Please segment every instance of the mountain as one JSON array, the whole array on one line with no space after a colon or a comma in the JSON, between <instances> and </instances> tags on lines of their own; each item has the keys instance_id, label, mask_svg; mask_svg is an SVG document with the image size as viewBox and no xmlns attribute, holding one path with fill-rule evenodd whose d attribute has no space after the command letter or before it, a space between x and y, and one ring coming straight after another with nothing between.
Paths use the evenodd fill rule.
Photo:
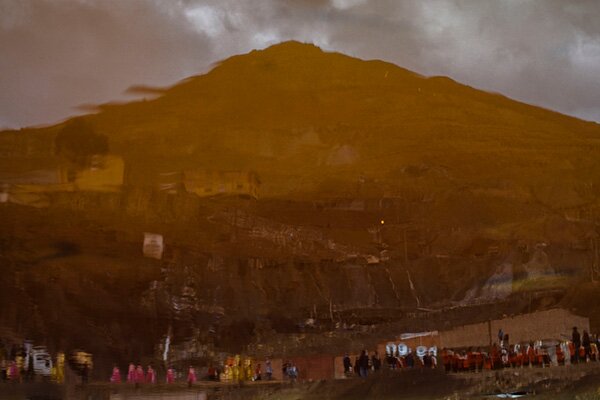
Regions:
<instances>
[{"instance_id":1,"label":"mountain","mask_svg":"<svg viewBox=\"0 0 600 400\"><path fill-rule=\"evenodd\" d=\"M452 188L470 185L482 190L501 191L515 187L532 187L545 200L568 206L582 203L577 196L548 194L558 187L565 189L560 180L568 180L567 190L577 190L572 183L597 181L600 167L597 155L600 128L597 124L583 121L468 87L444 77L427 78L386 62L361 60L336 53L327 53L312 45L295 42L286 42L263 50L229 58L204 75L189 78L167 90L157 99L117 105L105 105L99 114L82 117L109 137L112 151L123 155L133 163L169 171L184 168L251 169L260 174L264 196L295 194L326 195L353 194L358 180L371 179L380 181L380 190L386 193L400 192L417 180L428 181L437 187ZM57 130L58 125L41 131Z\"/></svg>"},{"instance_id":2,"label":"mountain","mask_svg":"<svg viewBox=\"0 0 600 400\"><path fill-rule=\"evenodd\" d=\"M274 348L306 318L367 325L400 320L412 329L438 329L434 320L402 320L407 310L496 302L498 307L478 309L441 322L455 324L500 313L555 306L580 307L600 293L594 284L585 283L599 275L598 248L600 205L600 126L466 86L444 77L425 77L384 61L365 61L296 42L288 42L226 59L205 75L191 77L165 90L151 90L154 100L102 105L99 112L51 127L0 133L0 174L9 171L13 180L33 171L56 168L61 150L83 163L76 153L79 147L64 145L65 132L82 125L117 160L124 160L126 183L118 193L80 190L50 192L45 211L13 204L0 204L0 260L10 267L0 281L9 309L0 320L13 334L52 338L55 348L78 342L78 346L103 351L106 342L115 358L147 355L172 325L180 344L193 332L218 350L239 351L242 344L280 340ZM180 171L192 171L187 175L255 173L260 183L258 198L197 196L183 191L159 192L163 177L179 176ZM147 260L140 255L143 232L163 233L166 248L163 260ZM149 332L141 345L127 348L137 328ZM583 307L596 326L600 326L600 310ZM65 322L52 305L59 304L73 317ZM10 296L26 299L22 304L8 301ZM115 325L106 331L93 328L109 324Z\"/></svg>"}]
</instances>

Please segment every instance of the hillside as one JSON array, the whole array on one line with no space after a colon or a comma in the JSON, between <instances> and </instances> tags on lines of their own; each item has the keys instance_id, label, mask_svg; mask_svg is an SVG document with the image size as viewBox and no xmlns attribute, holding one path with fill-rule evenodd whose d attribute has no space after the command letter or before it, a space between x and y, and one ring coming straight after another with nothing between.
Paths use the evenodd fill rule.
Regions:
<instances>
[{"instance_id":1,"label":"hillside","mask_svg":"<svg viewBox=\"0 0 600 400\"><path fill-rule=\"evenodd\" d=\"M383 61L364 61L295 41L223 60L207 74L186 79L151 100L101 106L98 113L76 118L100 138L106 137L108 152L124 166L124 186L100 191L57 187L33 208L26 202L0 204L0 261L9 268L0 283L4 296L21 298L24 302L10 303L0 322L13 336L45 337L52 346L109 347L112 357L147 357L172 324L181 343L191 336L220 350L238 350L253 340L297 331L299 322L313 315L328 325L348 321L363 324L399 321L411 310L499 302L485 314L467 312L451 324L505 312L508 303L514 311L563 304L574 307L583 304L569 285L599 278L598 245L600 214L600 126L466 86L444 77L425 77ZM19 179L40 179L40 170L53 172L61 162L57 153L71 154L58 139L74 121L55 126L0 133L0 183L11 189ZM199 176L253 171L260 185L258 196L201 196L181 190L160 191L161 176L175 176L182 171ZM166 250L161 262L140 256L143 232L158 232L165 236ZM126 348L139 326L150 334L135 347ZM73 317L65 323L52 306L57 303ZM592 299L599 290L594 283L581 286ZM592 307L584 311L595 318L600 312ZM423 320L412 327L435 328Z\"/></svg>"}]
</instances>

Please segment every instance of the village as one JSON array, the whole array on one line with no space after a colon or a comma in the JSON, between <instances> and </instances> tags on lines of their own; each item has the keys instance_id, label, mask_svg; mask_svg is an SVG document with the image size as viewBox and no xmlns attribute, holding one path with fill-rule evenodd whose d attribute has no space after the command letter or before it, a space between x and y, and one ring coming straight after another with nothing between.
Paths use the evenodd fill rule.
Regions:
<instances>
[{"instance_id":1,"label":"village","mask_svg":"<svg viewBox=\"0 0 600 400\"><path fill-rule=\"evenodd\" d=\"M288 248L295 254L320 253L337 264L360 259L360 268L378 268L386 272L394 297L411 299L415 305L398 311L389 310L388 320L404 321L394 329L423 326L437 329L426 331L407 330L385 338L377 324L352 323L341 304L334 304L332 294L326 295L319 289L326 306L314 304L309 318L301 324L300 334L278 334L277 342L270 343L269 334L259 335L237 354L217 350L213 338L202 344L204 335L182 340L181 335L173 335L171 326L158 342L154 339L154 358L145 357L147 365L132 361L126 374L124 365L114 367L110 381L119 387L188 383L215 382L227 385L243 382L309 382L350 379L384 370L435 369L451 374L523 367L549 368L574 364L580 355L571 340L572 327L577 327L587 335L590 330L589 318L575 315L551 298L564 293L565 278L543 263L544 244L535 245L533 251L541 260L520 280L502 266L479 288L466 294L463 303L431 309L423 307L409 271L404 287L396 287L387 263L392 256L408 261L415 251L428 253L427 244L410 236L416 244L409 247L404 227L401 250L394 252L387 243L397 217L382 207L394 200L384 199L371 206L357 200L322 203L317 207L356 213L371 207L380 220L371 222L365 231L375 251L343 243L311 228L280 224L250 214L246 208L218 211L209 218L229 225L232 243L241 242L245 234L253 241L269 241L279 248ZM82 199L89 195L102 196L103 203L112 196L130 195L136 184L165 198L172 210L181 204L182 197L256 202L259 198L260 180L255 172L194 170L155 173L153 177L140 177L119 156L92 154L83 167L55 160L43 169L6 171L0 176L3 189L1 202L19 207L50 208L69 206L87 210L96 203L73 203L67 198ZM28 345L16 352L14 348L3 358L2 375L6 382L52 382L62 386L69 375L72 385L105 388L110 374L94 365L92 353L79 350L66 356L62 351L51 355L45 347ZM177 249L170 237L158 232L144 232L139 245L142 256L161 266L162 280L154 280L145 296L158 315L158 298L165 297L177 318L192 318L197 311L217 319L225 314L224 306L200 306L194 282L171 266L180 262ZM529 299L529 311L533 294L544 307L539 311L506 314L495 306L488 320L472 324L467 321L483 319L463 311L515 297ZM598 362L597 338L590 343L582 346L581 362ZM308 352L302 350L302 337L332 336L331 345L325 337ZM452 309L465 315L445 329L435 323L444 314L447 322ZM275 268L259 256L248 261L249 271ZM477 249L477 257L494 257L502 250L491 244ZM223 260L211 256L206 267L213 271L221 271ZM172 284L182 285L180 298L173 295ZM357 339L343 339L354 335L355 325L363 332ZM366 295L372 302L381 295L374 290ZM360 361L363 349L368 357L361 368ZM495 336L497 332L506 332L507 338ZM106 368L108 359L99 363Z\"/></svg>"},{"instance_id":2,"label":"village","mask_svg":"<svg viewBox=\"0 0 600 400\"><path fill-rule=\"evenodd\" d=\"M589 320L560 309L539 312L462 326L446 331L404 333L379 344L375 349L361 352L349 351L342 355L320 354L280 358L275 354L265 359L236 355L229 356L218 365L185 367L186 363L172 361L166 348L164 365L170 365L163 374L164 367L144 368L130 364L128 372L121 373L116 364L111 373L101 374L96 370L94 376L107 375L105 380L89 379L94 366L92 355L81 351L72 354L65 364L65 355L61 352L54 359L41 347L34 347L31 342L26 343L23 356L17 352L14 360L2 359L2 387L16 392L21 385L31 392L39 389L39 383L51 384L55 393L62 393L66 390L73 396L109 396L93 398L119 398L119 394L134 399L162 387L176 399L212 398L220 386L234 392L243 383L264 390L268 388L289 388L289 385L340 380L401 376L411 370L431 371L428 379L435 385L439 374L449 374L460 380L472 374L480 375L479 381L485 382L491 371L520 371L527 379L521 381L512 379L493 385L480 383L480 389L495 390L500 394L522 397L534 394L536 382L545 377L559 375L568 381L600 370L597 335L589 335ZM575 337L576 327L584 333ZM581 341L574 344L572 339Z\"/></svg>"}]
</instances>

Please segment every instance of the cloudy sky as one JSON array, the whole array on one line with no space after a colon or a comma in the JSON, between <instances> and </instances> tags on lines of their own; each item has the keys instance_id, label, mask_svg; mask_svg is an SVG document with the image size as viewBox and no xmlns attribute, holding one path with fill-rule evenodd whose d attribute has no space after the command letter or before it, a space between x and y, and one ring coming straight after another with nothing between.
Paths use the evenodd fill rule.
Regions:
<instances>
[{"instance_id":1,"label":"cloudy sky","mask_svg":"<svg viewBox=\"0 0 600 400\"><path fill-rule=\"evenodd\" d=\"M229 56L290 39L313 43L327 50L334 50L365 59L383 59L426 75L446 75L464 83L590 120L600 121L600 0L238 0L0 0L0 128L12 128L56 122L81 111L78 106L125 99L124 91L133 84L167 86L189 76L208 71L213 63Z\"/></svg>"}]
</instances>

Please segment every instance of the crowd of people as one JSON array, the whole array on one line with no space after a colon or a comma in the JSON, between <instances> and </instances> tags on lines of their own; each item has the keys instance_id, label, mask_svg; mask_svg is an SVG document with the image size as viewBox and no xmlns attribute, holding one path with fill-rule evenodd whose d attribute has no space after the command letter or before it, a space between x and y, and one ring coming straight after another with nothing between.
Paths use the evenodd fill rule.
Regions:
<instances>
[{"instance_id":1,"label":"crowd of people","mask_svg":"<svg viewBox=\"0 0 600 400\"><path fill-rule=\"evenodd\" d=\"M145 371L141 364L135 365L134 363L130 363L126 377L126 382L135 385L136 387L142 384L153 384L157 383L157 374L152 364L148 365ZM110 378L110 382L114 384L122 383L122 375L118 366L114 365ZM189 386L193 384L197 381L197 377L195 367L190 365L188 369L186 380ZM165 383L170 384L175 383L177 374L173 367L169 367L166 371L165 378Z\"/></svg>"},{"instance_id":2,"label":"crowd of people","mask_svg":"<svg viewBox=\"0 0 600 400\"><path fill-rule=\"evenodd\" d=\"M19 383L26 382L34 382L40 380L60 383L64 382L65 358L64 352L58 352L54 364L51 360L50 355L45 352L42 355L39 351L36 353L30 349L20 348L16 346L8 353L0 345L0 381L5 382L15 382Z\"/></svg>"},{"instance_id":3,"label":"crowd of people","mask_svg":"<svg viewBox=\"0 0 600 400\"><path fill-rule=\"evenodd\" d=\"M365 378L367 377L370 371L374 372L378 372L381 368L382 363L377 352L375 352L369 357L367 350L363 349L360 355L355 357L354 364L349 355L345 353L343 360L344 373L346 377L350 377L354 375Z\"/></svg>"},{"instance_id":4,"label":"crowd of people","mask_svg":"<svg viewBox=\"0 0 600 400\"><path fill-rule=\"evenodd\" d=\"M206 371L206 375L201 378L213 381L233 382L248 381L273 380L273 372L271 361L267 359L265 362L265 368L263 372L262 364L256 363L250 358L243 359L239 356L228 358L226 362L220 367L210 366ZM141 364L130 363L128 369L127 374L124 379L118 366L114 365L110 378L110 382L114 384L119 384L124 382L138 386L142 384L153 384L158 383L157 372L151 363L145 370ZM199 380L195 367L190 364L186 375L180 374L172 366L167 369L164 375L164 382L167 384L183 381L184 376L189 387ZM283 374L290 379L295 380L298 375L297 367L291 362L283 363Z\"/></svg>"},{"instance_id":5,"label":"crowd of people","mask_svg":"<svg viewBox=\"0 0 600 400\"><path fill-rule=\"evenodd\" d=\"M500 331L498 335L498 343L494 343L487 352L481 348L453 349L442 349L441 358L445 371L450 372L480 371L504 368L527 367L541 367L576 364L583 362L600 361L599 351L600 343L597 335L591 336L585 329L582 334L574 327L572 333L571 340L541 340L524 343L510 343L508 335Z\"/></svg>"},{"instance_id":6,"label":"crowd of people","mask_svg":"<svg viewBox=\"0 0 600 400\"><path fill-rule=\"evenodd\" d=\"M510 343L509 336L500 329L498 333L498 341L485 349L477 347L455 349L443 348L440 352L435 346L428 348L424 346L418 346L414 351L404 344L389 344L386 348L385 363L390 370L409 368L437 368L440 363L446 372L460 372L489 370L502 368L536 366L540 367L576 364L583 362L591 362L600 361L600 338L596 335L590 335L585 329L581 335L575 326L571 336L571 340L541 340L522 343ZM346 353L343 359L344 373L346 377L358 376L367 377L370 372L378 372L381 367L381 362L376 351L370 357L367 351L363 350L360 355L353 359Z\"/></svg>"}]
</instances>

